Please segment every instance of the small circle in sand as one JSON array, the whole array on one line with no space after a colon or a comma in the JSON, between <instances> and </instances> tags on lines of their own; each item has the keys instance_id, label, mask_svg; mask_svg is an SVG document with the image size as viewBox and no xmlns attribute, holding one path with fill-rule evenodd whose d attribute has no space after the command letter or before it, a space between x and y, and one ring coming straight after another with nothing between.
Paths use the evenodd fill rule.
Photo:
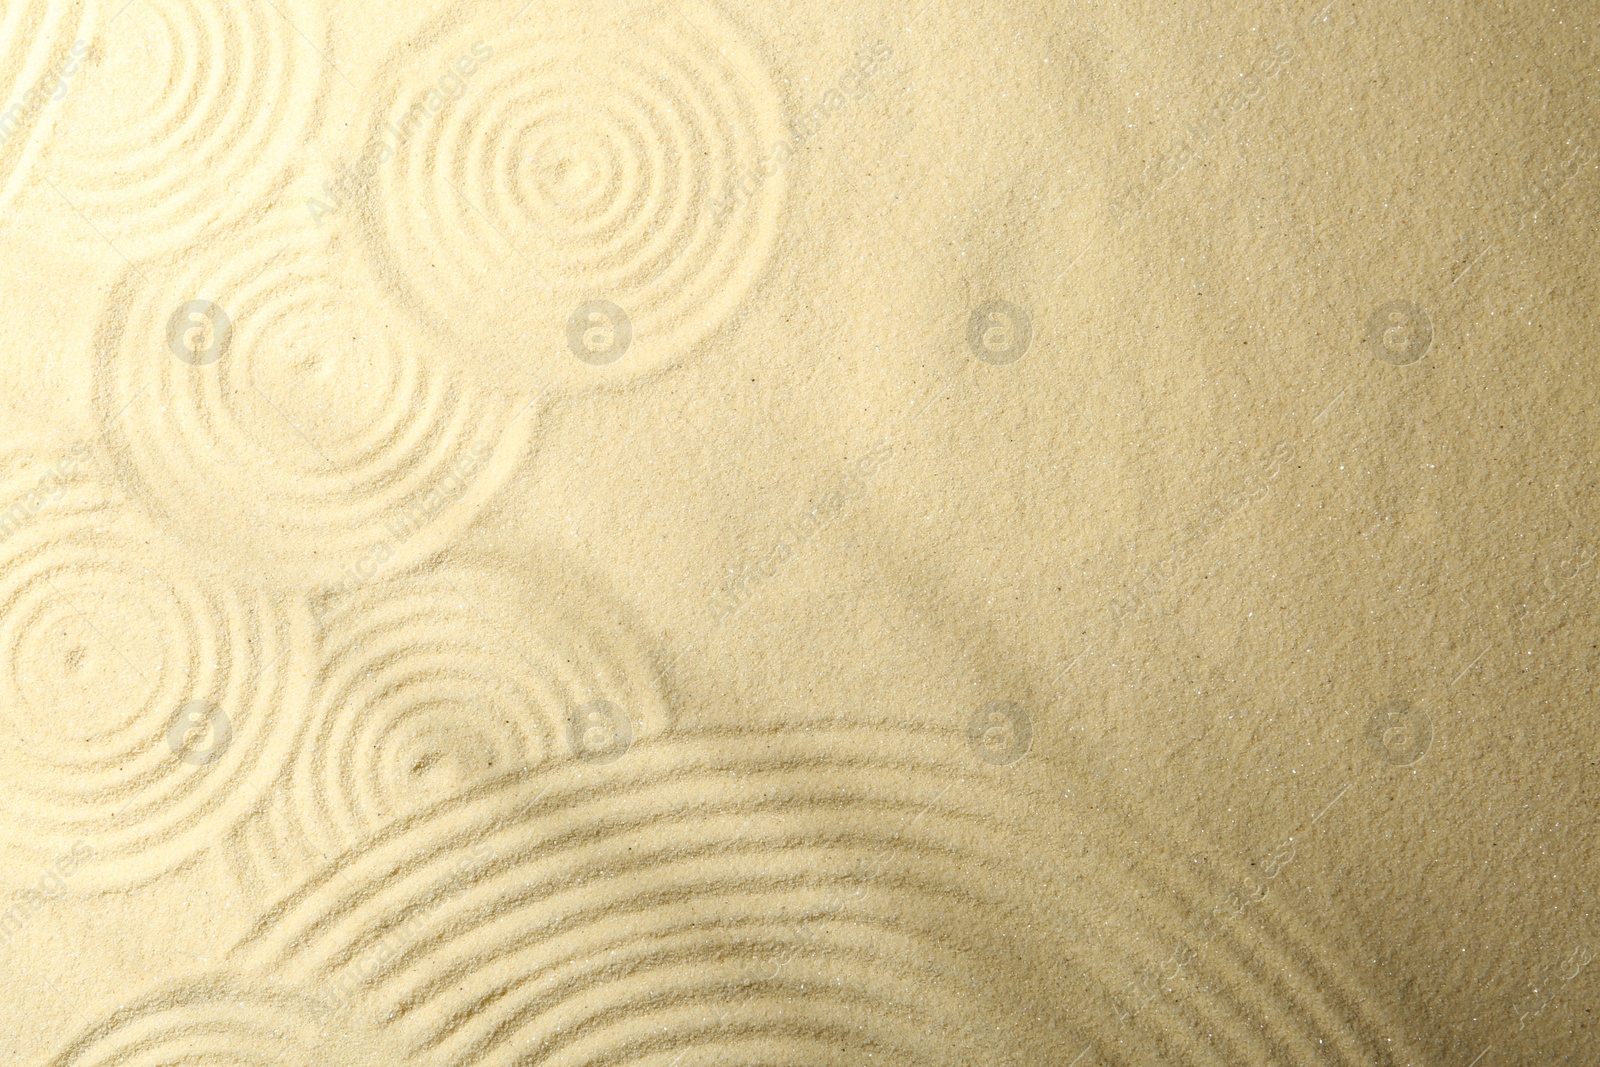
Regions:
<instances>
[{"instance_id":1,"label":"small circle in sand","mask_svg":"<svg viewBox=\"0 0 1600 1067\"><path fill-rule=\"evenodd\" d=\"M204 366L216 362L224 353L231 337L231 321L224 310L213 301L196 299L176 307L168 322L167 336L170 349L179 360L195 366Z\"/></svg>"},{"instance_id":2,"label":"small circle in sand","mask_svg":"<svg viewBox=\"0 0 1600 1067\"><path fill-rule=\"evenodd\" d=\"M1377 358L1392 365L1401 366L1417 362L1425 355L1431 345L1432 335L1432 323L1427 311L1408 301L1388 301L1376 308L1367 319L1366 342Z\"/></svg>"},{"instance_id":3,"label":"small circle in sand","mask_svg":"<svg viewBox=\"0 0 1600 1067\"><path fill-rule=\"evenodd\" d=\"M1017 704L1007 701L988 702L976 710L969 721L967 731L968 743L975 755L985 762L996 765L1010 765L1021 759L1031 747L1032 734L1030 719L1026 711Z\"/></svg>"},{"instance_id":4,"label":"small circle in sand","mask_svg":"<svg viewBox=\"0 0 1600 1067\"><path fill-rule=\"evenodd\" d=\"M575 756L586 762L600 764L614 762L628 750L632 740L632 729L627 713L614 703L603 698L596 698L572 710L569 720L570 741Z\"/></svg>"},{"instance_id":5,"label":"small circle in sand","mask_svg":"<svg viewBox=\"0 0 1600 1067\"><path fill-rule=\"evenodd\" d=\"M393 151L359 210L371 216L362 230L379 271L406 307L461 348L481 348L496 336L542 339L520 373L582 387L592 385L590 366L621 360L623 348L604 339L620 323L582 321L576 333L590 343L567 345L563 330L573 309L601 293L626 308L633 335L618 371L645 372L687 355L731 317L758 283L781 234L788 175L783 167L765 173L772 147L790 140L784 98L766 47L712 0L665 5L622 5L605 13L578 0L545 0L511 26L491 8L450 8L442 20L399 46L383 66L374 96L387 132L375 152ZM763 177L748 196L732 197L733 187L757 173Z\"/></svg>"},{"instance_id":6,"label":"small circle in sand","mask_svg":"<svg viewBox=\"0 0 1600 1067\"><path fill-rule=\"evenodd\" d=\"M1424 712L1401 699L1384 704L1375 712L1367 727L1367 740L1379 757L1392 766L1408 766L1420 760L1430 748L1432 737L1431 721Z\"/></svg>"},{"instance_id":7,"label":"small circle in sand","mask_svg":"<svg viewBox=\"0 0 1600 1067\"><path fill-rule=\"evenodd\" d=\"M1027 312L1014 304L1001 300L991 300L974 309L969 320L967 331L968 344L976 358L989 363L999 365L1014 363L1025 355L1031 344L1032 335L1031 320Z\"/></svg>"},{"instance_id":8,"label":"small circle in sand","mask_svg":"<svg viewBox=\"0 0 1600 1067\"><path fill-rule=\"evenodd\" d=\"M345 271L336 251L290 209L263 215L255 225L130 272L116 299L108 301L96 336L95 401L103 430L106 462L166 529L206 553L225 542L289 583L356 583L401 569L450 540L504 486L516 469L539 415L528 401L510 395L487 373L395 325L393 308Z\"/></svg>"},{"instance_id":9,"label":"small circle in sand","mask_svg":"<svg viewBox=\"0 0 1600 1067\"><path fill-rule=\"evenodd\" d=\"M227 714L213 704L200 700L191 700L182 704L167 734L167 741L175 756L183 762L197 766L207 764L224 752L232 738L231 725Z\"/></svg>"},{"instance_id":10,"label":"small circle in sand","mask_svg":"<svg viewBox=\"0 0 1600 1067\"><path fill-rule=\"evenodd\" d=\"M259 820L233 845L241 873L268 883L296 877L417 812L553 764L614 758L634 740L655 737L667 730L668 711L657 671L648 651L602 600L550 597L545 586L497 570L445 565L427 572L398 573L317 597L312 609L318 625L312 692L286 783L285 817ZM574 723L572 708L588 714Z\"/></svg>"},{"instance_id":11,"label":"small circle in sand","mask_svg":"<svg viewBox=\"0 0 1600 1067\"><path fill-rule=\"evenodd\" d=\"M60 114L39 158L60 194L62 218L72 217L71 238L102 250L107 240L134 260L171 256L189 244L257 214L264 205L289 200L294 163L323 118L335 71L324 58L333 45L323 6L310 0L150 0L117 7L105 32L95 34L94 63L86 63L52 107Z\"/></svg>"},{"instance_id":12,"label":"small circle in sand","mask_svg":"<svg viewBox=\"0 0 1600 1067\"><path fill-rule=\"evenodd\" d=\"M6 869L22 871L82 842L94 849L94 860L74 880L106 889L140 883L183 865L250 817L249 786L273 782L284 771L307 700L304 677L311 635L306 611L262 585L208 567L187 544L168 538L140 512L113 498L91 478L84 478L0 541L0 722L0 759L6 766L6 788L0 791L0 855ZM26 489L36 476L31 472L12 480Z\"/></svg>"},{"instance_id":13,"label":"small circle in sand","mask_svg":"<svg viewBox=\"0 0 1600 1067\"><path fill-rule=\"evenodd\" d=\"M599 366L616 362L626 353L632 338L631 323L626 313L616 304L603 300L592 300L578 307L568 319L566 332L568 347L576 356L589 364Z\"/></svg>"}]
</instances>

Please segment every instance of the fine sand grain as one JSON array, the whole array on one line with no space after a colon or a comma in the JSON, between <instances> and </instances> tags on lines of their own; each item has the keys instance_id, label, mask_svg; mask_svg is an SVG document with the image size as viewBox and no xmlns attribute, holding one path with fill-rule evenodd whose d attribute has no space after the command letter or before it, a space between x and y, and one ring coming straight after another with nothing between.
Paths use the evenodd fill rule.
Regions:
<instances>
[{"instance_id":1,"label":"fine sand grain","mask_svg":"<svg viewBox=\"0 0 1600 1067\"><path fill-rule=\"evenodd\" d=\"M416 4L278 0L0 1L0 399L0 1063L70 1067L885 1067L1450 1066L1600 1063L1596 451L1600 65L1593 0L1551 6L1246 0L775 5L757 0L453 0Z\"/></svg>"}]
</instances>

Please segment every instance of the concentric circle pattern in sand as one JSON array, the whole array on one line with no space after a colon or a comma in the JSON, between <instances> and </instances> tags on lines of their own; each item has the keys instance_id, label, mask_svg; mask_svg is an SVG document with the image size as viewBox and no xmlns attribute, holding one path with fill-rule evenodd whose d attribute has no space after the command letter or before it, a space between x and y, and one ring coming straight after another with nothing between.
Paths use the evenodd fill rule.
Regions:
<instances>
[{"instance_id":1,"label":"concentric circle pattern in sand","mask_svg":"<svg viewBox=\"0 0 1600 1067\"><path fill-rule=\"evenodd\" d=\"M654 368L687 351L728 317L752 288L777 238L786 185L781 167L747 197L727 194L788 138L778 91L751 38L704 0L608 14L565 0L538 0L508 29L500 9L453 11L433 29L394 52L377 89L385 126L375 133L398 151L381 169L372 233L377 266L421 317L468 344L514 356L537 381L587 384ZM631 324L631 344L615 362L569 351L568 322L575 310L598 301L619 305Z\"/></svg>"},{"instance_id":2,"label":"concentric circle pattern in sand","mask_svg":"<svg viewBox=\"0 0 1600 1067\"><path fill-rule=\"evenodd\" d=\"M311 638L309 615L291 613L273 596L206 568L184 545L166 538L131 508L116 506L94 489L69 482L58 496L29 477L21 481L44 506L4 507L14 518L0 542L0 747L7 770L6 789L0 793L0 843L14 876L33 882L45 866L71 854L74 887L130 884L157 876L218 843L248 814L250 783L275 778L287 764L296 719L303 716L307 696L301 683Z\"/></svg>"},{"instance_id":3,"label":"concentric circle pattern in sand","mask_svg":"<svg viewBox=\"0 0 1600 1067\"><path fill-rule=\"evenodd\" d=\"M81 240L102 252L108 239L125 255L137 258L175 249L216 225L234 221L285 194L289 160L297 159L315 130L334 74L326 59L331 47L323 5L303 0L141 0L110 5L115 21L98 36L99 60L59 102L63 113L43 158L44 169L61 196L92 225L73 219Z\"/></svg>"},{"instance_id":4,"label":"concentric circle pattern in sand","mask_svg":"<svg viewBox=\"0 0 1600 1067\"><path fill-rule=\"evenodd\" d=\"M666 728L667 714L657 677L643 650L617 619L581 616L547 603L504 577L466 568L442 567L422 574L381 581L318 604L320 634L312 713L288 783L293 816L312 856L335 857L402 815L502 778L591 754L573 746L573 713L597 700L624 711L631 738L654 738ZM283 842L285 856L299 843Z\"/></svg>"},{"instance_id":5,"label":"concentric circle pattern in sand","mask_svg":"<svg viewBox=\"0 0 1600 1067\"><path fill-rule=\"evenodd\" d=\"M273 908L232 956L234 966L267 972L394 1027L418 1062L478 1067L524 1063L667 1065L690 1053L700 1062L736 1064L884 1064L1039 1063L1090 1044L1102 1063L1137 1064L1170 1056L1197 1063L1345 1063L1397 1063L1398 1037L1305 941L1264 942L1206 967L1220 991L1186 1013L1118 1024L1100 982L1125 966L1134 945L1108 944L1094 932L1114 926L1141 933L1187 902L1126 868L1041 864L1031 814L1040 804L989 773L963 773L961 730L811 729L677 735L639 746L620 764L500 781L399 822Z\"/></svg>"},{"instance_id":6,"label":"concentric circle pattern in sand","mask_svg":"<svg viewBox=\"0 0 1600 1067\"><path fill-rule=\"evenodd\" d=\"M537 415L531 405L494 388L449 353L425 349L360 278L339 270L334 251L294 218L281 216L243 232L197 246L170 266L148 265L121 284L98 336L96 403L119 474L165 525L205 552L220 544L273 571L280 584L312 591L366 584L438 549L475 516L523 460Z\"/></svg>"},{"instance_id":7,"label":"concentric circle pattern in sand","mask_svg":"<svg viewBox=\"0 0 1600 1067\"><path fill-rule=\"evenodd\" d=\"M209 976L165 987L134 1000L82 1034L50 1062L49 1067L269 1067L324 1067L333 1064L361 1067L383 1063L381 1048L374 1047L374 1035L351 1028L347 1021L330 1018L319 1003L225 976Z\"/></svg>"}]
</instances>

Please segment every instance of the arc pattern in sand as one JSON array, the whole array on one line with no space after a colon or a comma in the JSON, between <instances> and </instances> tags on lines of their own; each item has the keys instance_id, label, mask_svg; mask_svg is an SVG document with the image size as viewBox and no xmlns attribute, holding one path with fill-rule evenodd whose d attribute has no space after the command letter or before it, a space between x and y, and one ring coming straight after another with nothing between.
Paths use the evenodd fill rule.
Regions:
<instances>
[{"instance_id":1,"label":"arc pattern in sand","mask_svg":"<svg viewBox=\"0 0 1600 1067\"><path fill-rule=\"evenodd\" d=\"M1270 1063L1401 1064L1417 1062L1405 1036L1311 927L1280 906L1266 905L1237 921L1207 927L1206 904L1223 899L1225 886L1188 868L1173 878L1173 868L1136 856L1123 862L1122 877L1127 903L1102 930L1102 948L1079 955L1079 966L1117 1004L1128 1004L1129 990L1145 977L1155 980L1153 995L1110 1033L1137 1036L1150 1055L1200 1064ZM1182 970L1171 975L1164 970L1176 958L1182 960Z\"/></svg>"},{"instance_id":2,"label":"arc pattern in sand","mask_svg":"<svg viewBox=\"0 0 1600 1067\"><path fill-rule=\"evenodd\" d=\"M79 226L83 240L99 247L107 237L125 254L138 257L174 250L220 224L235 222L279 196L290 177L289 161L297 158L321 119L332 77L330 39L322 5L296 0L144 0L132 5L116 5L115 24L100 36L98 61L62 102L62 115L42 161L58 191L93 224L93 230Z\"/></svg>"},{"instance_id":3,"label":"arc pattern in sand","mask_svg":"<svg viewBox=\"0 0 1600 1067\"><path fill-rule=\"evenodd\" d=\"M234 962L355 1004L404 1032L403 1046L431 1062L465 1065L513 1064L532 1053L542 1062L668 1064L690 1047L713 1062L814 1063L866 1052L889 1063L1040 1062L1075 1041L1092 1042L1102 1062L1139 1063L1170 1055L1196 1062L1401 1063L1407 1052L1388 1021L1297 930L1267 922L1253 938L1224 944L1202 965L1211 990L1194 1006L1120 1025L1098 983L1126 966L1122 955L1195 902L1126 864L1093 870L1083 926L1052 942L1052 893L1018 857L1039 854L1025 828L1039 798L1008 797L999 782L952 789L965 743L958 724L940 738L925 730L746 730L662 739L599 780L574 776L499 782L401 822L283 901L236 951ZM1082 995L1070 1006L1040 1001L1028 991L1071 987ZM1097 926L1123 929L1128 943L1098 943L1079 935Z\"/></svg>"},{"instance_id":4,"label":"arc pattern in sand","mask_svg":"<svg viewBox=\"0 0 1600 1067\"><path fill-rule=\"evenodd\" d=\"M97 451L93 442L81 440L70 442L54 442L0 450L0 548L16 533L28 527L38 515L93 513L112 506L120 500L120 495L93 474Z\"/></svg>"},{"instance_id":5,"label":"arc pattern in sand","mask_svg":"<svg viewBox=\"0 0 1600 1067\"><path fill-rule=\"evenodd\" d=\"M586 384L659 366L692 348L733 312L754 285L777 239L785 193L784 174L774 172L750 197L736 200L724 195L787 137L779 94L757 47L727 17L702 0L606 16L564 0L540 0L508 31L499 12L457 12L391 56L379 84L381 135L397 152L383 170L370 231L378 270L422 317L469 344L492 343L530 361L538 380ZM631 322L632 341L622 359L601 367L568 351L567 323L574 310L596 299L618 304ZM462 59L475 68L465 80L453 72Z\"/></svg>"},{"instance_id":6,"label":"arc pattern in sand","mask_svg":"<svg viewBox=\"0 0 1600 1067\"><path fill-rule=\"evenodd\" d=\"M525 780L478 792L360 856L265 924L263 937L240 956L242 965L274 967L287 980L328 991L341 1004L357 1003L401 1029L415 1055L435 1063L509 1063L530 1055L554 1062L666 1062L691 1047L713 1062L834 1062L839 1047L874 1050L889 1063L957 1063L950 1046L971 1050L978 1038L972 1010L948 995L923 1008L914 995L942 971L953 987L980 990L1001 957L992 945L953 950L939 929L953 906L955 866L939 845L918 859L925 882L951 890L942 894L913 889L885 900L860 876L900 822L841 815L837 804L818 803L801 818L781 814L817 768L792 764L787 775L758 775L749 783L769 801L741 811L745 787L711 746L699 746L674 779L654 785L616 779L621 763L600 782L571 775L559 786ZM674 744L673 763L692 754Z\"/></svg>"},{"instance_id":7,"label":"arc pattern in sand","mask_svg":"<svg viewBox=\"0 0 1600 1067\"><path fill-rule=\"evenodd\" d=\"M573 745L569 725L573 711L601 700L625 714L629 736L645 741L665 731L668 715L658 677L643 648L618 620L553 607L504 577L464 567L443 567L379 582L318 605L320 639L310 718L289 774L281 812L262 812L269 823L236 842L238 868L262 880L305 877L315 865L339 855L403 815L499 779L592 755Z\"/></svg>"},{"instance_id":8,"label":"arc pattern in sand","mask_svg":"<svg viewBox=\"0 0 1600 1067\"><path fill-rule=\"evenodd\" d=\"M186 550L99 490L69 481L52 500L53 490L0 540L0 748L8 771L0 802L0 841L10 869L29 879L51 858L73 851L90 856L72 880L79 887L130 885L162 874L222 840L249 812L243 785L282 773L292 749L290 729L306 704L303 684L311 634L309 616L286 609L270 595L199 566ZM198 722L179 722L186 704L197 701L215 711Z\"/></svg>"},{"instance_id":9,"label":"arc pattern in sand","mask_svg":"<svg viewBox=\"0 0 1600 1067\"><path fill-rule=\"evenodd\" d=\"M314 1002L266 986L246 984L229 976L215 975L167 986L134 1001L85 1033L50 1061L50 1067L165 1067L180 1063L190 1067L315 1067L333 1063L359 1065L382 1063L381 1050L373 1048L373 1035L350 1031L347 1022L329 1020Z\"/></svg>"},{"instance_id":10,"label":"arc pattern in sand","mask_svg":"<svg viewBox=\"0 0 1600 1067\"><path fill-rule=\"evenodd\" d=\"M74 55L74 45L82 45L92 26L91 6L83 0L30 0L0 8L0 211L6 211L30 178L31 162L58 115L60 98L84 59L81 46Z\"/></svg>"},{"instance_id":11,"label":"arc pattern in sand","mask_svg":"<svg viewBox=\"0 0 1600 1067\"><path fill-rule=\"evenodd\" d=\"M160 520L200 548L223 543L243 549L292 588L358 588L438 549L465 526L506 482L525 455L538 412L435 351L424 352L361 281L341 274L332 249L281 214L231 238L207 243L161 273L151 265L129 275L114 294L97 338L96 404L117 471ZM195 309L213 303L220 314Z\"/></svg>"}]
</instances>

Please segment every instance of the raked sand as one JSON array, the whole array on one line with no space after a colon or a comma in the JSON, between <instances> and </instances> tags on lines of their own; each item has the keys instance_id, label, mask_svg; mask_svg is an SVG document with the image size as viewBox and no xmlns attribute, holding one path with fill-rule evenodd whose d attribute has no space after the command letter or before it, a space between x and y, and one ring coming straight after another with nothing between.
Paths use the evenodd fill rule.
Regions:
<instances>
[{"instance_id":1,"label":"raked sand","mask_svg":"<svg viewBox=\"0 0 1600 1067\"><path fill-rule=\"evenodd\" d=\"M321 0L8 0L0 11L0 352L0 1054L0 1062L58 1067L1128 1065L1579 1065L1600 1061L1595 465L1600 82L1593 5L1304 3L766 5L739 0L334 4Z\"/></svg>"}]
</instances>

